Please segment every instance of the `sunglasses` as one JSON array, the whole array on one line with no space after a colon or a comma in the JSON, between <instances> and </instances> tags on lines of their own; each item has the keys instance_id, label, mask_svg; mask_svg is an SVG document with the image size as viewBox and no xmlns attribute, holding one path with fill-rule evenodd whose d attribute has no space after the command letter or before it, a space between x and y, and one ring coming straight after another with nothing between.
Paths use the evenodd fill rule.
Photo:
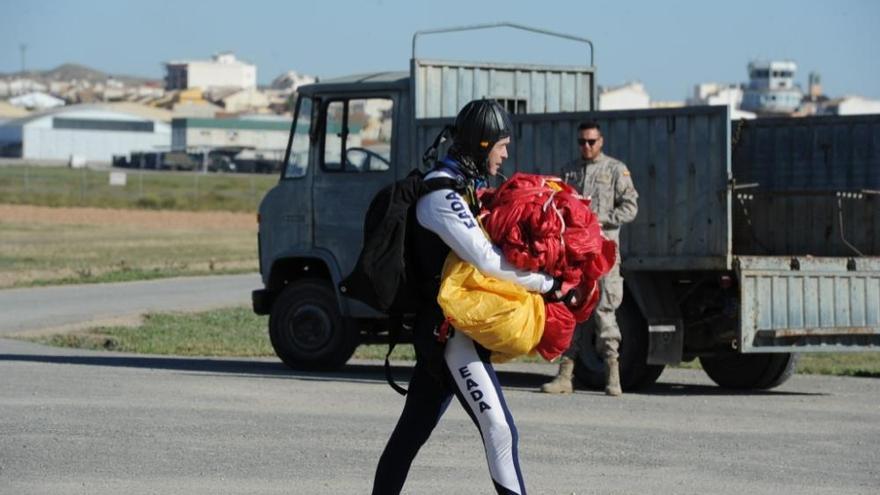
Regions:
<instances>
[{"instance_id":1,"label":"sunglasses","mask_svg":"<svg viewBox=\"0 0 880 495\"><path fill-rule=\"evenodd\" d=\"M599 139L587 139L579 138L578 137L577 142L579 146L583 146L587 144L591 147L594 146Z\"/></svg>"}]
</instances>

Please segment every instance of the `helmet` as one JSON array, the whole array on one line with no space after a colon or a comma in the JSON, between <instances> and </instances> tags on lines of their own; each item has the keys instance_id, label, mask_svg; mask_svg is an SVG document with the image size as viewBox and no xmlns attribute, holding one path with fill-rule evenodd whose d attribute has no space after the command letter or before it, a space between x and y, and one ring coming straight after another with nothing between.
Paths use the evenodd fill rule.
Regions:
<instances>
[{"instance_id":1,"label":"helmet","mask_svg":"<svg viewBox=\"0 0 880 495\"><path fill-rule=\"evenodd\" d=\"M511 136L512 126L508 113L496 100L480 99L471 101L463 107L456 117L453 132L453 144L449 152L457 158L469 161L476 166L480 175L487 174L486 165L489 152L498 141Z\"/></svg>"}]
</instances>

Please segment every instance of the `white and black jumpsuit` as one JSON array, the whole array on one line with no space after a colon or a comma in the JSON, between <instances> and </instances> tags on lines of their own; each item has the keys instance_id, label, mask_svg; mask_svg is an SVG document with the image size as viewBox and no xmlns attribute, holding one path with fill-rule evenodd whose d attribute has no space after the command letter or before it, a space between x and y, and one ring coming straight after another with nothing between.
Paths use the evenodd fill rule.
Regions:
<instances>
[{"instance_id":1,"label":"white and black jumpsuit","mask_svg":"<svg viewBox=\"0 0 880 495\"><path fill-rule=\"evenodd\" d=\"M487 275L517 283L530 291L544 293L553 288L553 279L543 274L517 270L503 258L499 249L493 246L481 229L464 199L452 189L441 189L423 196L416 205L416 215L419 226L415 244L422 267L417 267L417 273L429 279L422 292L423 305L416 316L414 337L417 359L403 411L379 461L373 488L373 495L399 494L413 460L447 408L454 393L479 430L484 445L490 474L498 494L525 494L525 487L519 463L517 447L519 437L490 359L490 352L460 332L453 332L444 348L436 342L434 331L444 318L436 301L443 262L451 249L461 258ZM446 168L434 169L425 178L444 177L455 178L458 174L454 163L446 158Z\"/></svg>"}]
</instances>

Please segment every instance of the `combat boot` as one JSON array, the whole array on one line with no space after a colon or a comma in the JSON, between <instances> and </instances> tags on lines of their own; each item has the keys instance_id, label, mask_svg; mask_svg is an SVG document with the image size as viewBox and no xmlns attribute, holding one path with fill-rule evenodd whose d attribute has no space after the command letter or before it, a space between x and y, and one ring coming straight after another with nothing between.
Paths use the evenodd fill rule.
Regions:
<instances>
[{"instance_id":1,"label":"combat boot","mask_svg":"<svg viewBox=\"0 0 880 495\"><path fill-rule=\"evenodd\" d=\"M618 360L615 358L606 360L606 381L605 394L609 396L620 396L622 393L622 389L620 383L619 367Z\"/></svg>"},{"instance_id":2,"label":"combat boot","mask_svg":"<svg viewBox=\"0 0 880 495\"><path fill-rule=\"evenodd\" d=\"M566 357L562 357L560 363L559 370L557 376L551 381L542 385L540 391L544 393L560 394L571 393L573 392L572 376L573 376L574 363L573 359Z\"/></svg>"}]
</instances>

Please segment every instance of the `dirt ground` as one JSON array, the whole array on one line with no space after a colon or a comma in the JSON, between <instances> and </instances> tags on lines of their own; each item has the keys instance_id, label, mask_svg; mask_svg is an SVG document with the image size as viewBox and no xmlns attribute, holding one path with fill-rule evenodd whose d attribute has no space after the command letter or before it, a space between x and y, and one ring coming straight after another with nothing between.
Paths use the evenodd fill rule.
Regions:
<instances>
[{"instance_id":1,"label":"dirt ground","mask_svg":"<svg viewBox=\"0 0 880 495\"><path fill-rule=\"evenodd\" d=\"M256 215L248 213L222 212L195 212L84 208L57 208L37 206L0 204L0 222L78 225L118 225L137 226L146 228L183 229L196 227L202 230L247 230L257 232Z\"/></svg>"}]
</instances>

